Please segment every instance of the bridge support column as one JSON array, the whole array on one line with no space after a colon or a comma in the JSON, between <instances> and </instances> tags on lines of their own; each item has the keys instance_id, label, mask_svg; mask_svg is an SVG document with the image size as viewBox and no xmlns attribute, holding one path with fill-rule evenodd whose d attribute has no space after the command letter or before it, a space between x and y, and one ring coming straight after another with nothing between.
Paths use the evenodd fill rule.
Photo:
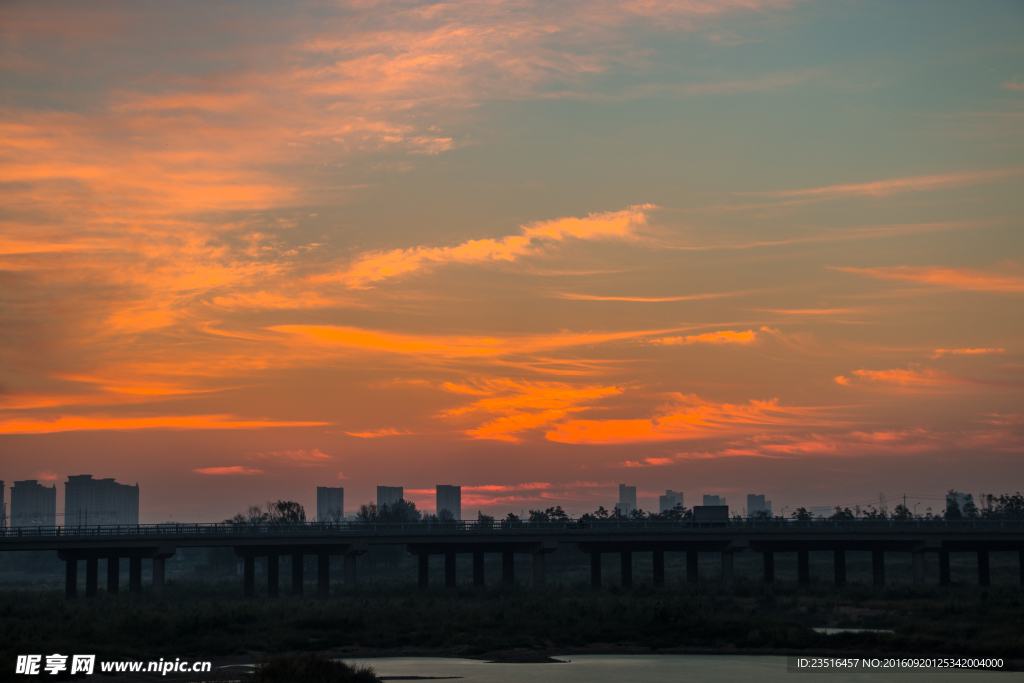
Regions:
<instances>
[{"instance_id":1,"label":"bridge support column","mask_svg":"<svg viewBox=\"0 0 1024 683\"><path fill-rule=\"evenodd\" d=\"M1024 549L1019 551L1019 565L1020 581L1021 585L1024 585Z\"/></svg>"},{"instance_id":2,"label":"bridge support column","mask_svg":"<svg viewBox=\"0 0 1024 683\"><path fill-rule=\"evenodd\" d=\"M939 582L941 586L947 586L951 584L950 565L950 558L949 551L944 550L940 550L938 554L939 558Z\"/></svg>"},{"instance_id":3,"label":"bridge support column","mask_svg":"<svg viewBox=\"0 0 1024 683\"><path fill-rule=\"evenodd\" d=\"M654 550L652 555L653 573L653 582L656 587L662 587L665 583L665 559L663 550Z\"/></svg>"},{"instance_id":4,"label":"bridge support column","mask_svg":"<svg viewBox=\"0 0 1024 683\"><path fill-rule=\"evenodd\" d=\"M632 570L633 566L632 561L632 551L623 551L620 553L621 565L620 582L622 587L627 588L631 587L632 583Z\"/></svg>"},{"instance_id":5,"label":"bridge support column","mask_svg":"<svg viewBox=\"0 0 1024 683\"><path fill-rule=\"evenodd\" d=\"M142 587L142 557L137 555L129 557L129 589L130 593L135 594L141 593Z\"/></svg>"},{"instance_id":6,"label":"bridge support column","mask_svg":"<svg viewBox=\"0 0 1024 683\"><path fill-rule=\"evenodd\" d=\"M485 585L485 570L484 561L485 557L483 552L473 552L473 586L482 587Z\"/></svg>"},{"instance_id":7,"label":"bridge support column","mask_svg":"<svg viewBox=\"0 0 1024 683\"><path fill-rule=\"evenodd\" d=\"M107 584L106 589L108 594L113 595L119 593L119 584L120 564L118 556L114 555L107 558Z\"/></svg>"},{"instance_id":8,"label":"bridge support column","mask_svg":"<svg viewBox=\"0 0 1024 683\"><path fill-rule=\"evenodd\" d=\"M319 553L317 557L317 588L318 596L324 599L329 596L330 576L330 555L327 553Z\"/></svg>"},{"instance_id":9,"label":"bridge support column","mask_svg":"<svg viewBox=\"0 0 1024 683\"><path fill-rule=\"evenodd\" d=\"M885 585L884 551L877 549L872 551L872 563L873 585L881 587Z\"/></svg>"},{"instance_id":10,"label":"bridge support column","mask_svg":"<svg viewBox=\"0 0 1024 683\"><path fill-rule=\"evenodd\" d=\"M846 585L847 578L846 571L846 553L845 549L834 549L834 582L837 587L841 587Z\"/></svg>"},{"instance_id":11,"label":"bridge support column","mask_svg":"<svg viewBox=\"0 0 1024 683\"><path fill-rule=\"evenodd\" d=\"M66 592L65 590L66 599L73 599L77 598L78 570L78 562L77 558L72 557L66 560Z\"/></svg>"},{"instance_id":12,"label":"bridge support column","mask_svg":"<svg viewBox=\"0 0 1024 683\"><path fill-rule=\"evenodd\" d=\"M912 555L913 581L915 585L924 585L925 581L925 557L923 551L914 551Z\"/></svg>"},{"instance_id":13,"label":"bridge support column","mask_svg":"<svg viewBox=\"0 0 1024 683\"><path fill-rule=\"evenodd\" d=\"M243 595L246 597L254 597L255 593L255 557L249 555L243 556Z\"/></svg>"},{"instance_id":14,"label":"bridge support column","mask_svg":"<svg viewBox=\"0 0 1024 683\"><path fill-rule=\"evenodd\" d=\"M502 552L502 580L504 585L515 585L515 580L514 557L514 552Z\"/></svg>"},{"instance_id":15,"label":"bridge support column","mask_svg":"<svg viewBox=\"0 0 1024 683\"><path fill-rule=\"evenodd\" d=\"M429 555L424 553L417 555L418 567L418 586L424 589L429 586Z\"/></svg>"},{"instance_id":16,"label":"bridge support column","mask_svg":"<svg viewBox=\"0 0 1024 683\"><path fill-rule=\"evenodd\" d=\"M982 549L977 551L978 569L978 578L980 586L990 586L990 572L989 553L988 549Z\"/></svg>"},{"instance_id":17,"label":"bridge support column","mask_svg":"<svg viewBox=\"0 0 1024 683\"><path fill-rule=\"evenodd\" d=\"M686 550L687 566L687 582L694 584L698 583L699 562L698 564L699 557L698 552L694 550Z\"/></svg>"},{"instance_id":18,"label":"bridge support column","mask_svg":"<svg viewBox=\"0 0 1024 683\"><path fill-rule=\"evenodd\" d=\"M304 588L304 555L300 553L292 554L292 569L291 573L292 581L292 594L296 596L303 596Z\"/></svg>"},{"instance_id":19,"label":"bridge support column","mask_svg":"<svg viewBox=\"0 0 1024 683\"><path fill-rule=\"evenodd\" d=\"M730 551L725 551L721 553L722 571L722 583L727 586L732 586L734 582L734 553Z\"/></svg>"},{"instance_id":20,"label":"bridge support column","mask_svg":"<svg viewBox=\"0 0 1024 683\"><path fill-rule=\"evenodd\" d=\"M590 554L591 564L591 582L592 588L600 588L602 583L602 574L601 553L595 552Z\"/></svg>"},{"instance_id":21,"label":"bridge support column","mask_svg":"<svg viewBox=\"0 0 1024 683\"><path fill-rule=\"evenodd\" d=\"M158 595L162 593L164 589L165 579L165 557L154 557L152 561L152 588L154 594Z\"/></svg>"},{"instance_id":22,"label":"bridge support column","mask_svg":"<svg viewBox=\"0 0 1024 683\"><path fill-rule=\"evenodd\" d=\"M267 555L267 596L273 598L279 597L279 568L280 566L279 557L275 552Z\"/></svg>"},{"instance_id":23,"label":"bridge support column","mask_svg":"<svg viewBox=\"0 0 1024 683\"><path fill-rule=\"evenodd\" d=\"M346 589L355 589L357 581L357 567L356 563L357 557L355 554L348 554L344 556L344 579Z\"/></svg>"},{"instance_id":24,"label":"bridge support column","mask_svg":"<svg viewBox=\"0 0 1024 683\"><path fill-rule=\"evenodd\" d=\"M85 594L87 598L92 597L96 597L97 593L98 577L98 558L94 557L90 557L86 559L86 581Z\"/></svg>"},{"instance_id":25,"label":"bridge support column","mask_svg":"<svg viewBox=\"0 0 1024 683\"><path fill-rule=\"evenodd\" d=\"M804 586L809 585L810 581L809 562L809 551L805 549L797 550L798 570L798 584Z\"/></svg>"},{"instance_id":26,"label":"bridge support column","mask_svg":"<svg viewBox=\"0 0 1024 683\"><path fill-rule=\"evenodd\" d=\"M444 566L445 588L454 588L456 585L456 552L446 552L444 556Z\"/></svg>"},{"instance_id":27,"label":"bridge support column","mask_svg":"<svg viewBox=\"0 0 1024 683\"><path fill-rule=\"evenodd\" d=\"M771 551L763 551L763 560L764 582L767 584L774 584L775 578L774 553Z\"/></svg>"}]
</instances>

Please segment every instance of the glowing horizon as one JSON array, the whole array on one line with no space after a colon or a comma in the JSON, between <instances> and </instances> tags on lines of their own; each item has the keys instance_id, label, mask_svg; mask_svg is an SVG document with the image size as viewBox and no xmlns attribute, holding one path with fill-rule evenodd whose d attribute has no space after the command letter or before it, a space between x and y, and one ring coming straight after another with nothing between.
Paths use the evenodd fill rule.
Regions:
<instances>
[{"instance_id":1,"label":"glowing horizon","mask_svg":"<svg viewBox=\"0 0 1024 683\"><path fill-rule=\"evenodd\" d=\"M85 472L140 484L142 521L216 521L266 499L295 499L312 509L316 486L345 486L349 509L373 499L376 484L403 485L416 503L431 510L435 483L462 484L464 515L562 505L573 514L615 504L618 483L635 484L645 510L667 489L685 492L687 506L709 492L741 503L747 493L766 493L778 506L849 504L905 493L926 500L954 487L973 494L1015 492L1024 469L1024 244L1024 98L1020 6L907 3L895 6L801 0L374 2L187 4L187 12L154 3L6 3L0 10L2 113L0 120L0 285L4 333L0 338L0 479L57 481Z\"/></svg>"}]
</instances>

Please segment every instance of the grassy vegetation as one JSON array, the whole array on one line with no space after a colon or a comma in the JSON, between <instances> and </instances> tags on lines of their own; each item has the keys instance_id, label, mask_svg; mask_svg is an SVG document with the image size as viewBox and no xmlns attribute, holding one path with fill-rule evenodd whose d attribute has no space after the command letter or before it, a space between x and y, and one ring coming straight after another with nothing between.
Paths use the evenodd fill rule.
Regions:
<instances>
[{"instance_id":1,"label":"grassy vegetation","mask_svg":"<svg viewBox=\"0 0 1024 683\"><path fill-rule=\"evenodd\" d=\"M235 583L185 582L170 582L164 596L118 596L68 602L56 591L9 591L0 593L0 646L5 668L17 653L95 653L102 659L178 657L213 658L256 653L317 652L340 648L413 649L471 656L520 648L549 651L582 649L595 644L624 645L671 652L688 649L825 651L838 650L1024 658L1024 605L1019 587L890 588L768 587L741 580L733 590L723 591L713 583L657 589L643 585L627 592L614 587L596 592L582 585L556 586L539 593L526 588L474 590L470 588L418 590L405 584L377 584L321 601L311 598L243 599ZM811 630L818 626L894 629L896 634L856 633L827 636Z\"/></svg>"}]
</instances>

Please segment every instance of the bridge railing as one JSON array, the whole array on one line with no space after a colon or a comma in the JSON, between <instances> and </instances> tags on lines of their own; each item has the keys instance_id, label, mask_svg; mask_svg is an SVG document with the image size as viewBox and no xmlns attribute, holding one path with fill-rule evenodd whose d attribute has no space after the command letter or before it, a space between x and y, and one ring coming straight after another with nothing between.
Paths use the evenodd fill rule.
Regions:
<instances>
[{"instance_id":1,"label":"bridge railing","mask_svg":"<svg viewBox=\"0 0 1024 683\"><path fill-rule=\"evenodd\" d=\"M802 521L778 519L767 520L731 519L717 522L626 520L583 521L577 520L538 522L523 521L374 522L349 521L341 522L314 522L295 524L171 523L164 524L12 527L0 529L0 539L54 537L198 536L203 535L232 536L321 536L325 534L378 535L383 536L474 534L525 534L569 532L576 534L618 532L652 533L663 532L669 533L687 529L715 529L754 533L850 531L854 532L907 531L993 531L999 529L1024 530L1024 519L978 519L958 520L914 519L910 520L876 519L834 520L829 519Z\"/></svg>"}]
</instances>

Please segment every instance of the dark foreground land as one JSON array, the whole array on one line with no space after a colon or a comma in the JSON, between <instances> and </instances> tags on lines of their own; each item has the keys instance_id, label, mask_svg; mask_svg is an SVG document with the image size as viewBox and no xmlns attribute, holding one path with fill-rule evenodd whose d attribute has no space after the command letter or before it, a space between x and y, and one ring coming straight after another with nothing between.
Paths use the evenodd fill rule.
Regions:
<instances>
[{"instance_id":1,"label":"dark foreground land","mask_svg":"<svg viewBox=\"0 0 1024 683\"><path fill-rule=\"evenodd\" d=\"M508 661L541 661L555 653L857 653L997 657L1019 669L1024 663L1024 593L1019 586L887 587L771 586L743 580L728 591L711 582L693 586L681 584L659 589L644 585L628 590L612 587L597 591L582 585L561 585L534 592L530 587L419 590L406 584L378 583L348 595L343 590L326 601L294 597L243 599L235 582L171 581L162 597L120 595L70 601L54 590L9 590L0 593L0 680L10 678L16 654L95 653L101 660L174 658L209 659L218 664L252 662L275 652L324 652L339 657L418 655L478 657ZM891 629L894 633L863 632L828 635L815 632L812 627Z\"/></svg>"}]
</instances>

